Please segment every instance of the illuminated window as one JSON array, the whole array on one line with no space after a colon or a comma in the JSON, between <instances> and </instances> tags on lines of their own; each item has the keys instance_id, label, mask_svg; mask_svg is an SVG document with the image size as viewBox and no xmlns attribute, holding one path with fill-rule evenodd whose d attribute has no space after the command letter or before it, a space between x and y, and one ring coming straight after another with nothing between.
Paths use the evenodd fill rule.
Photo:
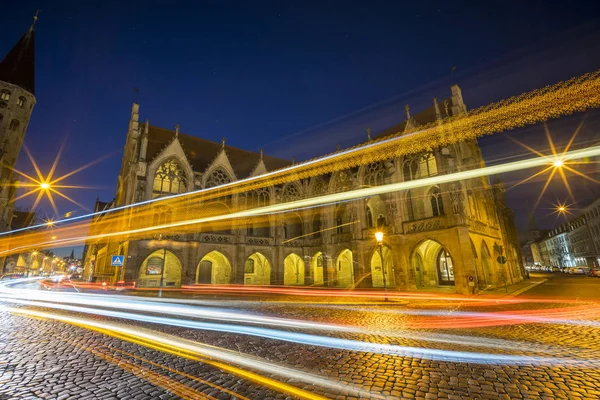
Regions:
<instances>
[{"instance_id":1,"label":"illuminated window","mask_svg":"<svg viewBox=\"0 0 600 400\"><path fill-rule=\"evenodd\" d=\"M246 260L244 266L244 273L249 274L254 274L255 272L255 261L252 259L250 258Z\"/></svg>"},{"instance_id":2,"label":"illuminated window","mask_svg":"<svg viewBox=\"0 0 600 400\"><path fill-rule=\"evenodd\" d=\"M453 263L449 253L445 249L441 249L439 253L438 258L438 276L440 285L453 285L454 283Z\"/></svg>"},{"instance_id":3,"label":"illuminated window","mask_svg":"<svg viewBox=\"0 0 600 400\"><path fill-rule=\"evenodd\" d=\"M186 179L185 174L178 164L173 159L163 164L156 170L153 186L153 198L154 198L164 195L182 193L186 191Z\"/></svg>"},{"instance_id":4,"label":"illuminated window","mask_svg":"<svg viewBox=\"0 0 600 400\"><path fill-rule=\"evenodd\" d=\"M437 170L437 166L435 156L431 153L427 153L420 158L419 164L420 176L425 177L437 175L438 171Z\"/></svg>"},{"instance_id":5,"label":"illuminated window","mask_svg":"<svg viewBox=\"0 0 600 400\"><path fill-rule=\"evenodd\" d=\"M22 108L23 107L24 107L26 101L25 97L21 96L20 96L17 101L17 106Z\"/></svg>"},{"instance_id":6,"label":"illuminated window","mask_svg":"<svg viewBox=\"0 0 600 400\"><path fill-rule=\"evenodd\" d=\"M419 169L418 160L415 158L411 158L404 161L403 169L404 181L409 181L418 178L418 167Z\"/></svg>"},{"instance_id":7,"label":"illuminated window","mask_svg":"<svg viewBox=\"0 0 600 400\"><path fill-rule=\"evenodd\" d=\"M11 96L11 92L7 90L4 90L0 92L0 100L5 101L9 101Z\"/></svg>"},{"instance_id":8,"label":"illuminated window","mask_svg":"<svg viewBox=\"0 0 600 400\"><path fill-rule=\"evenodd\" d=\"M382 163L378 161L370 164L366 167L365 173L364 184L369 186L373 186L382 185L384 182L384 171L385 173L384 167Z\"/></svg>"}]
</instances>

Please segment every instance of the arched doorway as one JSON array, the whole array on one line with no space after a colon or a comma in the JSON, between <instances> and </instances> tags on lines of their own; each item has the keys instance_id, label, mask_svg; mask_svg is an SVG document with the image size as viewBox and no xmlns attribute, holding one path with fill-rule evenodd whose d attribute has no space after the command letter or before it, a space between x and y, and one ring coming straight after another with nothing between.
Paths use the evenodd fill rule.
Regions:
<instances>
[{"instance_id":1,"label":"arched doorway","mask_svg":"<svg viewBox=\"0 0 600 400\"><path fill-rule=\"evenodd\" d=\"M484 241L482 241L481 248L481 260L484 278L484 282L485 286L492 285L491 270L492 266L492 261L488 246Z\"/></svg>"},{"instance_id":2,"label":"arched doorway","mask_svg":"<svg viewBox=\"0 0 600 400\"><path fill-rule=\"evenodd\" d=\"M161 272L163 276L163 287L181 287L181 281L182 266L177 256L171 252L161 249L153 252L145 259L140 267L136 286L141 288L148 287L160 287ZM163 264L165 266L164 273L162 273Z\"/></svg>"},{"instance_id":3,"label":"arched doorway","mask_svg":"<svg viewBox=\"0 0 600 400\"><path fill-rule=\"evenodd\" d=\"M353 254L349 249L345 249L339 254L337 258L335 267L336 273L336 286L346 288L354 284Z\"/></svg>"},{"instance_id":4,"label":"arched doorway","mask_svg":"<svg viewBox=\"0 0 600 400\"><path fill-rule=\"evenodd\" d=\"M313 280L315 286L323 286L324 282L324 274L323 270L324 266L324 257L322 252L317 252L313 257L311 261L312 264Z\"/></svg>"},{"instance_id":5,"label":"arched doorway","mask_svg":"<svg viewBox=\"0 0 600 400\"><path fill-rule=\"evenodd\" d=\"M441 244L433 240L429 239L422 242L415 249L411 257L411 265L415 272L417 287L453 286L455 284L454 279L454 265L450 254Z\"/></svg>"},{"instance_id":6,"label":"arched doorway","mask_svg":"<svg viewBox=\"0 0 600 400\"><path fill-rule=\"evenodd\" d=\"M217 251L211 251L202 258L197 266L196 277L196 283L203 284L229 284L231 281L231 264L225 255Z\"/></svg>"},{"instance_id":7,"label":"arched doorway","mask_svg":"<svg viewBox=\"0 0 600 400\"><path fill-rule=\"evenodd\" d=\"M384 287L381 258L380 253L378 247L374 252L371 258L371 263L372 285L375 289L375 287ZM391 249L387 246L383 246L382 251L385 268L386 287L390 287L394 286L393 262Z\"/></svg>"},{"instance_id":8,"label":"arched doorway","mask_svg":"<svg viewBox=\"0 0 600 400\"><path fill-rule=\"evenodd\" d=\"M284 260L284 285L304 285L304 262L301 257L297 255L292 253L287 256Z\"/></svg>"},{"instance_id":9,"label":"arched doorway","mask_svg":"<svg viewBox=\"0 0 600 400\"><path fill-rule=\"evenodd\" d=\"M253 285L269 285L270 281L271 267L270 263L265 256L260 253L255 252L246 259L244 266L244 284Z\"/></svg>"}]
</instances>

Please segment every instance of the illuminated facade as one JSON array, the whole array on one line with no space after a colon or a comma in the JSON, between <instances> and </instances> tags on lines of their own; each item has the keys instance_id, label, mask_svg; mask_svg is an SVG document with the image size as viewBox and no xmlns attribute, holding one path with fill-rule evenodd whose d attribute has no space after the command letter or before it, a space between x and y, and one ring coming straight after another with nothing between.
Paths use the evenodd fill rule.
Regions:
<instances>
[{"instance_id":1,"label":"illuminated facade","mask_svg":"<svg viewBox=\"0 0 600 400\"><path fill-rule=\"evenodd\" d=\"M35 95L34 72L34 24L32 24L18 42L0 62L0 183L1 187L0 194L0 232L10 230L13 223L14 211L14 201L16 186L16 178L12 172L20 152L31 114L36 101Z\"/></svg>"},{"instance_id":2,"label":"illuminated facade","mask_svg":"<svg viewBox=\"0 0 600 400\"><path fill-rule=\"evenodd\" d=\"M98 280L136 280L138 287L158 287L164 262L164 286L173 288L186 284L312 285L344 288L361 287L383 287L384 268L388 287L399 290L436 289L465 293L521 281L524 277L512 211L505 205L502 183L492 186L487 178L478 178L371 197L323 207L269 216L268 223L203 230L195 234L165 236L155 235L146 239L116 243L88 242L85 261L86 278ZM181 133L178 126L174 131L139 122L139 104L133 104L114 207L131 204L163 196L213 187L290 165L287 161L240 149ZM471 140L417 154L375 162L334 173L237 194L206 205L227 212L231 207L240 208L273 204L359 188L430 177L451 172L482 167L483 161L477 142ZM466 109L460 88L453 85L450 97L413 116L407 105L405 121L379 135L401 133L422 125L465 113ZM168 223L171 210L158 204L154 217L156 224ZM384 230L383 264L377 251L374 234L376 230ZM111 255L125 254L125 268L110 266ZM502 265L496 261L502 253L508 262Z\"/></svg>"}]
</instances>

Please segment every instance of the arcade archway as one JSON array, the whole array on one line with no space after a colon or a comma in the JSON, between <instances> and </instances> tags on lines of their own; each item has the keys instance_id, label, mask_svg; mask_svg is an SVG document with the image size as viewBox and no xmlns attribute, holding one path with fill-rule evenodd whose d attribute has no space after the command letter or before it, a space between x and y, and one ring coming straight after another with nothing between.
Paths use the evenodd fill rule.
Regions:
<instances>
[{"instance_id":1,"label":"arcade archway","mask_svg":"<svg viewBox=\"0 0 600 400\"><path fill-rule=\"evenodd\" d=\"M324 286L324 274L323 270L324 266L324 257L322 252L318 252L312 257L311 264L313 276L313 281L315 286Z\"/></svg>"},{"instance_id":2,"label":"arcade archway","mask_svg":"<svg viewBox=\"0 0 600 400\"><path fill-rule=\"evenodd\" d=\"M384 287L384 283L382 269L382 265L380 253L378 247L373 253L371 260L372 287ZM382 251L385 269L386 286L389 288L395 285L394 279L393 268L392 250L387 246L383 246Z\"/></svg>"},{"instance_id":3,"label":"arcade archway","mask_svg":"<svg viewBox=\"0 0 600 400\"><path fill-rule=\"evenodd\" d=\"M450 253L441 244L433 240L429 239L422 242L414 251L411 257L411 266L415 272L417 287L427 287L450 286L454 286L454 265Z\"/></svg>"},{"instance_id":4,"label":"arcade archway","mask_svg":"<svg viewBox=\"0 0 600 400\"><path fill-rule=\"evenodd\" d=\"M181 263L176 255L171 252L161 249L153 252L144 260L140 267L138 275L137 287L143 288L154 287L160 287L161 273L163 277L163 287L181 287L181 278L182 268ZM161 271L164 265L164 273Z\"/></svg>"},{"instance_id":5,"label":"arcade archway","mask_svg":"<svg viewBox=\"0 0 600 400\"><path fill-rule=\"evenodd\" d=\"M203 284L229 284L231 281L231 264L225 255L217 251L211 251L202 258L197 266L196 277L196 283Z\"/></svg>"},{"instance_id":6,"label":"arcade archway","mask_svg":"<svg viewBox=\"0 0 600 400\"><path fill-rule=\"evenodd\" d=\"M335 266L336 274L336 286L346 288L351 286L354 282L353 253L349 249L345 249L338 255Z\"/></svg>"},{"instance_id":7,"label":"arcade archway","mask_svg":"<svg viewBox=\"0 0 600 400\"><path fill-rule=\"evenodd\" d=\"M270 285L271 266L270 263L264 255L258 252L255 252L246 259L244 266L244 284L251 285Z\"/></svg>"},{"instance_id":8,"label":"arcade archway","mask_svg":"<svg viewBox=\"0 0 600 400\"><path fill-rule=\"evenodd\" d=\"M287 256L284 260L284 285L303 285L305 276L304 271L304 262L301 257L297 255L292 253Z\"/></svg>"}]
</instances>

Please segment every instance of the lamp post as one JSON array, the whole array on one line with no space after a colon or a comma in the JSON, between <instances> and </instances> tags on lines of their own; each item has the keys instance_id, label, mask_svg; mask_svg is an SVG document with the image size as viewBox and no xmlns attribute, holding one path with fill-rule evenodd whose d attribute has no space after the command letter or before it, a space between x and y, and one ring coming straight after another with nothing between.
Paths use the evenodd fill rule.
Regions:
<instances>
[{"instance_id":1,"label":"lamp post","mask_svg":"<svg viewBox=\"0 0 600 400\"><path fill-rule=\"evenodd\" d=\"M382 271L385 297L384 301L388 301L387 288L387 283L385 269L385 265L383 255L383 240L384 234L382 231L378 231L376 232L375 233L375 237L377 241L378 244L378 248L382 266Z\"/></svg>"}]
</instances>

